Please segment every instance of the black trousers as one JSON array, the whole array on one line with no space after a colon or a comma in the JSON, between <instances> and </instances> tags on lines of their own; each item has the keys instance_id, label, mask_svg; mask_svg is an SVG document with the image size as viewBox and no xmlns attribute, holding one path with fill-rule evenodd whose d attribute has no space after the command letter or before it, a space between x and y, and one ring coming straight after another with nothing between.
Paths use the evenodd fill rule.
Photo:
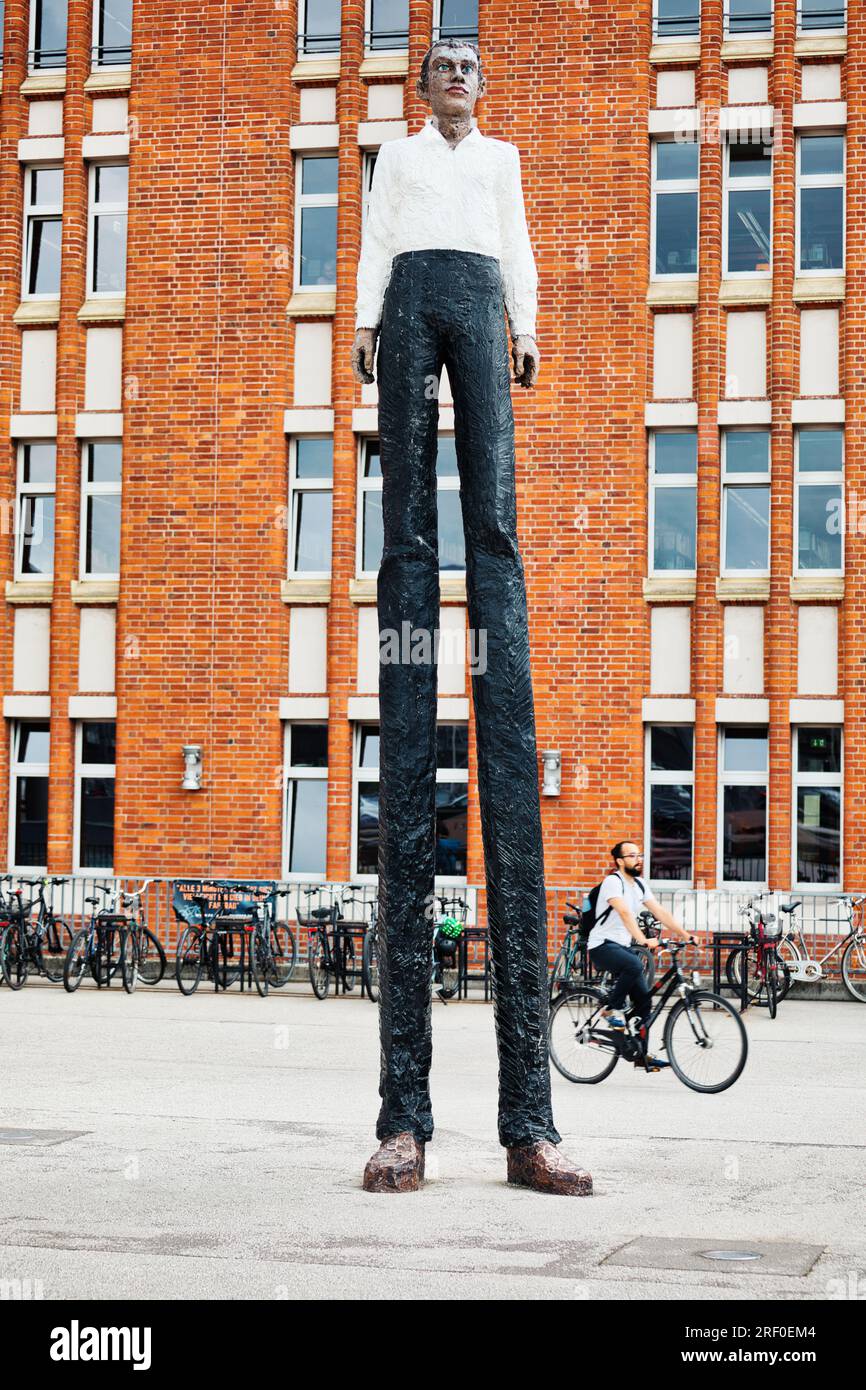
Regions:
<instances>
[{"instance_id":1,"label":"black trousers","mask_svg":"<svg viewBox=\"0 0 866 1390\"><path fill-rule=\"evenodd\" d=\"M589 952L592 963L598 969L611 972L615 977L607 1002L609 1008L618 1010L622 1008L628 993L641 1020L645 1025L651 1012L652 996L646 985L640 955L619 943L607 940Z\"/></svg>"},{"instance_id":2,"label":"black trousers","mask_svg":"<svg viewBox=\"0 0 866 1390\"><path fill-rule=\"evenodd\" d=\"M542 1138L560 1142L552 1119L547 1041L547 928L535 729L524 574L516 530L514 427L510 385L510 358L499 261L485 255L438 249L396 255L384 299L377 368L383 501L384 548L377 589L380 636L380 794L379 857L381 1107L376 1130L379 1140L406 1130L427 1141L434 1132L430 1097L432 941L434 910L437 673L435 660L385 660L386 643L408 630L432 651L439 620L436 472L439 376L444 362L453 391L456 444L466 549L468 614L478 652L486 651L471 674L477 735L478 781L494 979L494 1008L499 1060L499 1139L506 1147Z\"/></svg>"}]
</instances>

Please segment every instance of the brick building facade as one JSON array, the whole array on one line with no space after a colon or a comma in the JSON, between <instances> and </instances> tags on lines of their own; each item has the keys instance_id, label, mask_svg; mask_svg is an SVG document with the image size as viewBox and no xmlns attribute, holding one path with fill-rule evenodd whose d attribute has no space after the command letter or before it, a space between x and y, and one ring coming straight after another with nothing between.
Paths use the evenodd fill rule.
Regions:
<instances>
[{"instance_id":1,"label":"brick building facade","mask_svg":"<svg viewBox=\"0 0 866 1390\"><path fill-rule=\"evenodd\" d=\"M561 789L542 800L548 882L592 882L621 834L645 839L651 878L663 885L858 886L865 876L864 618L866 334L864 155L866 10L803 0L677 0L457 3L446 0L202 0L194 6L155 0L6 1L0 127L0 400L7 425L2 666L9 863L19 868L355 880L375 872L378 478L376 388L356 386L350 368L356 273L366 197L379 144L417 130L427 111L413 90L420 59L438 30L478 35L490 91L476 109L483 132L518 144L539 282L540 383L531 394L514 387L521 542L527 578L539 748L560 754ZM483 882L471 700L461 645L466 615L448 382L439 397L442 623L439 863L444 881ZM200 790L182 788L183 749L201 749Z\"/></svg>"}]
</instances>

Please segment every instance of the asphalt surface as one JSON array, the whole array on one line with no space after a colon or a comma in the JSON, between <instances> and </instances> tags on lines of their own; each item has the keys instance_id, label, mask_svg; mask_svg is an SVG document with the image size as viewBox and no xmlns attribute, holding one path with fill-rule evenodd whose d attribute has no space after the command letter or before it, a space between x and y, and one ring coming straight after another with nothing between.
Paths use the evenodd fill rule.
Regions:
<instances>
[{"instance_id":1,"label":"asphalt surface","mask_svg":"<svg viewBox=\"0 0 866 1390\"><path fill-rule=\"evenodd\" d=\"M601 1086L578 1088L554 1073L555 1117L568 1153L593 1171L596 1195L586 1199L546 1197L506 1186L504 1154L496 1138L496 1056L491 1007L475 1001L435 1005L432 1090L437 1131L427 1153L428 1181L418 1194L373 1196L359 1187L363 1164L376 1145L378 1046L376 1009L356 996L318 1002L300 985L266 999L205 989L189 1000L172 989L98 992L87 984L74 997L37 981L16 994L0 989L0 1045L3 1060L0 1111L0 1295L60 1298L499 1298L581 1300L755 1297L788 1300L866 1296L866 1008L853 1003L784 1001L776 1020L749 1013L750 1058L738 1083L719 1097L691 1093L671 1073L644 1075L621 1063ZM707 1249L762 1256L745 1262L710 1261Z\"/></svg>"}]
</instances>

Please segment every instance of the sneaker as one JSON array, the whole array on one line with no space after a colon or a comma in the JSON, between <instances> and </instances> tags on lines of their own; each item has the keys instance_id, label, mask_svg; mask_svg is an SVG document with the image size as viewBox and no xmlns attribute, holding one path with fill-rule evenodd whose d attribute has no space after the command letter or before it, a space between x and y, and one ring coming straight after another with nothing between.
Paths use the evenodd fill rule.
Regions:
<instances>
[{"instance_id":1,"label":"sneaker","mask_svg":"<svg viewBox=\"0 0 866 1390\"><path fill-rule=\"evenodd\" d=\"M615 1031L626 1031L626 1022L624 1017L620 1014L610 1012L606 1012L606 1023L608 1028Z\"/></svg>"},{"instance_id":2,"label":"sneaker","mask_svg":"<svg viewBox=\"0 0 866 1390\"><path fill-rule=\"evenodd\" d=\"M653 1072L670 1067L670 1062L654 1055L648 1055L645 1060L645 1069ZM637 1067L644 1068L644 1060L638 1057L633 1064Z\"/></svg>"}]
</instances>

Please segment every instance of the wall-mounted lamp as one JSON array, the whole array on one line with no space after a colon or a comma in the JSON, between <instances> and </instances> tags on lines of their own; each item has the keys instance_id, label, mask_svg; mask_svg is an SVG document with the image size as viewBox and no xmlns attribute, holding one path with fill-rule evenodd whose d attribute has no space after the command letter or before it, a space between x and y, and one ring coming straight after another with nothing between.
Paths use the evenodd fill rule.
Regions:
<instances>
[{"instance_id":1,"label":"wall-mounted lamp","mask_svg":"<svg viewBox=\"0 0 866 1390\"><path fill-rule=\"evenodd\" d=\"M543 778L542 795L547 796L559 796L561 792L561 753L556 750L542 751Z\"/></svg>"},{"instance_id":2,"label":"wall-mounted lamp","mask_svg":"<svg viewBox=\"0 0 866 1390\"><path fill-rule=\"evenodd\" d=\"M184 745L182 751L184 762L184 776L182 782L182 789L193 791L201 790L202 782L202 747L198 745Z\"/></svg>"}]
</instances>

